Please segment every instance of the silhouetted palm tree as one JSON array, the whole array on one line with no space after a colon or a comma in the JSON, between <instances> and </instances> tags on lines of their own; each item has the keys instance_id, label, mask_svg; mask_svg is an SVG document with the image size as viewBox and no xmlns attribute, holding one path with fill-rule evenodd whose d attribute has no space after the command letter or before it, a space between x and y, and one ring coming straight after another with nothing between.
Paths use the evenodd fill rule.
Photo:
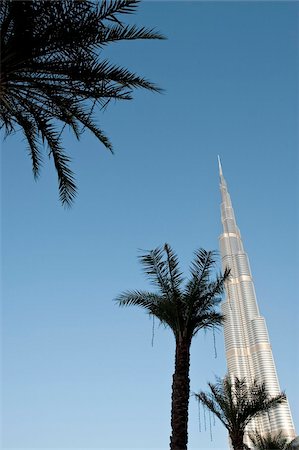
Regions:
<instances>
[{"instance_id":1,"label":"silhouetted palm tree","mask_svg":"<svg viewBox=\"0 0 299 450\"><path fill-rule=\"evenodd\" d=\"M191 267L191 276L183 288L183 277L178 264L178 258L169 245L165 244L164 248L157 248L142 256L140 260L146 274L157 288L158 292L130 291L125 292L116 299L120 306L136 305L144 309L151 315L158 318L164 325L172 330L176 341L175 362L175 370L173 376L171 418L172 435L170 439L170 449L175 450L186 450L188 435L188 409L190 390L189 370L190 362L190 348L192 339L199 330L218 326L222 324L223 317L216 309L221 299L225 282L229 276L229 270L225 270L224 275L220 274L211 281L211 273L215 264L215 252L202 250L195 251L195 257Z\"/></svg>"},{"instance_id":2,"label":"silhouetted palm tree","mask_svg":"<svg viewBox=\"0 0 299 450\"><path fill-rule=\"evenodd\" d=\"M247 449L243 441L244 439L245 428L252 419L257 417L268 411L286 399L285 394L281 392L278 396L271 397L268 392L264 383L258 384L256 381L248 386L245 379L238 379L237 377L232 380L228 375L222 380L218 380L216 384L208 383L211 392L206 393L202 391L198 394L195 394L196 398L214 414L215 414L222 423L227 428L233 449L240 450Z\"/></svg>"},{"instance_id":3,"label":"silhouetted palm tree","mask_svg":"<svg viewBox=\"0 0 299 450\"><path fill-rule=\"evenodd\" d=\"M61 134L65 125L69 126L78 140L84 129L89 129L105 147L112 151L111 142L95 122L92 114L95 106L106 107L111 100L131 100L133 88L143 88L159 92L156 85L124 68L113 65L106 59L101 58L101 49L109 43L124 40L147 39L163 39L161 35L153 30L124 24L120 21L119 16L135 12L139 0L88 1L60 0L59 1L35 0L16 1L2 0L0 6L1 62L0 95L0 126L4 127L6 135L13 133L17 128L21 128L28 143L28 148L32 161L34 177L38 176L42 160L41 148L42 142L47 144L58 175L60 198L63 204L70 205L76 193L76 187L73 174L69 167L70 159L64 152L61 142Z\"/></svg>"},{"instance_id":4,"label":"silhouetted palm tree","mask_svg":"<svg viewBox=\"0 0 299 450\"><path fill-rule=\"evenodd\" d=\"M299 444L296 438L291 441L287 438L283 436L281 432L274 435L270 433L263 436L257 433L249 433L249 437L252 442L254 446L255 450L294 450L299 448Z\"/></svg>"}]
</instances>

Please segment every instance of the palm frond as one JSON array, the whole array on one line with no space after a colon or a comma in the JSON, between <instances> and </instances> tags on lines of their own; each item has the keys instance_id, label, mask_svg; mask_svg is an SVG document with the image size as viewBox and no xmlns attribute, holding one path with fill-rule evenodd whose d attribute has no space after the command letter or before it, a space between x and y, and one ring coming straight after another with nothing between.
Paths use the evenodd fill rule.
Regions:
<instances>
[{"instance_id":1,"label":"palm frond","mask_svg":"<svg viewBox=\"0 0 299 450\"><path fill-rule=\"evenodd\" d=\"M216 311L212 310L210 312L202 313L196 313L194 318L192 320L192 330L193 328L192 336L194 336L202 329L214 329L214 330L223 325L224 320L224 316L220 313Z\"/></svg>"},{"instance_id":2,"label":"palm frond","mask_svg":"<svg viewBox=\"0 0 299 450\"><path fill-rule=\"evenodd\" d=\"M221 297L224 292L224 291L226 280L227 282L230 277L231 272L229 268L225 268L224 274L220 273L219 273L214 281L212 281L207 285L208 287L205 294L205 298L208 300L212 298L214 298L218 296Z\"/></svg>"},{"instance_id":3,"label":"palm frond","mask_svg":"<svg viewBox=\"0 0 299 450\"><path fill-rule=\"evenodd\" d=\"M148 29L144 27L139 28L134 25L132 26L126 25L128 26L116 25L118 26L106 27L99 32L98 41L101 45L106 45L110 42L115 42L121 40L126 40L155 39L164 40L165 38L163 35L153 29Z\"/></svg>"},{"instance_id":4,"label":"palm frond","mask_svg":"<svg viewBox=\"0 0 299 450\"><path fill-rule=\"evenodd\" d=\"M195 257L192 262L190 269L191 274L191 278L186 286L187 294L192 295L198 291L202 285L206 286L207 282L209 282L211 272L216 262L216 251L207 251L201 248L195 251Z\"/></svg>"},{"instance_id":5,"label":"palm frond","mask_svg":"<svg viewBox=\"0 0 299 450\"><path fill-rule=\"evenodd\" d=\"M171 287L170 282L167 262L163 258L163 248L158 247L154 249L143 255L139 256L139 259L143 267L143 270L150 280L152 284L160 289L163 295L165 295L169 300L171 297Z\"/></svg>"},{"instance_id":6,"label":"palm frond","mask_svg":"<svg viewBox=\"0 0 299 450\"><path fill-rule=\"evenodd\" d=\"M126 291L118 296L115 300L120 306L138 306L146 310L147 313L154 316L165 326L169 326L173 330L175 335L176 326L175 319L176 316L173 303L168 301L162 296L152 293L143 291L133 290L131 291Z\"/></svg>"},{"instance_id":7,"label":"palm frond","mask_svg":"<svg viewBox=\"0 0 299 450\"><path fill-rule=\"evenodd\" d=\"M296 439L291 441L282 434L282 432L273 435L272 433L268 433L265 435L261 435L258 433L249 433L249 437L253 444L256 450L290 450L295 448Z\"/></svg>"},{"instance_id":8,"label":"palm frond","mask_svg":"<svg viewBox=\"0 0 299 450\"><path fill-rule=\"evenodd\" d=\"M182 286L183 280L183 275L179 267L179 262L178 257L169 244L165 244L164 247L158 247L145 253L139 257L141 264L146 275L154 286L158 289L158 294L155 293L153 298L159 298L159 301L151 305L150 313L157 317L164 324L171 328L177 340L179 341L184 338L191 342L192 339L199 330L203 328L216 328L222 324L223 320L223 315L216 309L220 299L222 290L219 284L224 283L225 276L219 274L215 281L206 279L206 285L202 279L201 291L190 292ZM126 300L126 304L134 304L136 297L128 297L126 292L124 297L120 297ZM202 254L209 254L209 261L211 261L211 257L210 253L203 250Z\"/></svg>"},{"instance_id":9,"label":"palm frond","mask_svg":"<svg viewBox=\"0 0 299 450\"><path fill-rule=\"evenodd\" d=\"M119 295L115 300L120 306L139 306L148 311L146 312L152 313L156 306L162 299L157 295L149 292L134 290L131 291L126 291Z\"/></svg>"},{"instance_id":10,"label":"palm frond","mask_svg":"<svg viewBox=\"0 0 299 450\"><path fill-rule=\"evenodd\" d=\"M244 406L243 411L241 411L239 416L241 422L242 420L246 425L254 418L264 413L269 411L285 401L286 397L283 392L275 396L271 397L268 392L264 384L252 387L248 389L248 400Z\"/></svg>"},{"instance_id":11,"label":"palm frond","mask_svg":"<svg viewBox=\"0 0 299 450\"><path fill-rule=\"evenodd\" d=\"M206 405L210 410L214 414L219 418L228 430L231 437L239 433L243 435L245 428L252 419L261 415L275 407L285 400L285 394L281 393L275 396L270 396L264 384L259 384L256 380L250 385L244 378L240 379L236 377L232 379L227 376L222 380L218 379L215 384L208 383L210 391L206 393L202 391L197 395L197 399Z\"/></svg>"},{"instance_id":12,"label":"palm frond","mask_svg":"<svg viewBox=\"0 0 299 450\"><path fill-rule=\"evenodd\" d=\"M184 293L184 302L186 305L186 322L192 333L193 337L201 328L206 328L217 327L223 323L224 317L219 313L215 311L215 308L221 301L224 288L224 284L230 274L226 270L223 275L221 273L217 275L215 280L211 280L211 273L216 262L216 252L208 251L200 249L195 252L195 257L191 266L191 278L187 283Z\"/></svg>"},{"instance_id":13,"label":"palm frond","mask_svg":"<svg viewBox=\"0 0 299 450\"><path fill-rule=\"evenodd\" d=\"M222 400L220 396L219 395L217 403L214 399L213 399L211 395L204 392L201 392L197 394L194 394L196 399L206 407L214 414L216 415L218 419L222 422L225 427L227 428L227 422L226 417L223 413L222 409L220 405L222 403L221 400Z\"/></svg>"},{"instance_id":14,"label":"palm frond","mask_svg":"<svg viewBox=\"0 0 299 450\"><path fill-rule=\"evenodd\" d=\"M194 278L207 280L209 276L211 270L214 266L216 262L216 257L218 253L217 251L207 251L202 248L195 251L195 257L192 262L191 269L191 273Z\"/></svg>"},{"instance_id":15,"label":"palm frond","mask_svg":"<svg viewBox=\"0 0 299 450\"><path fill-rule=\"evenodd\" d=\"M54 126L46 119L40 117L37 121L39 126L39 130L43 138L48 145L50 150L49 154L53 157L55 167L58 175L59 193L60 200L63 205L67 207L71 206L72 203L76 194L76 185L75 185L73 173L69 167L70 159L67 155L65 155L62 147L60 141L59 135Z\"/></svg>"},{"instance_id":16,"label":"palm frond","mask_svg":"<svg viewBox=\"0 0 299 450\"><path fill-rule=\"evenodd\" d=\"M49 144L58 175L60 198L63 204L70 205L75 197L76 189L74 177L69 167L71 159L65 155L57 128L62 124L62 130L67 124L78 140L84 129L89 130L107 148L112 152L112 144L104 132L95 121L93 113L95 108L105 109L111 100L131 100L135 89L139 88L157 92L161 91L155 84L123 67L117 66L102 58L101 50L103 46L115 41L143 39L163 39L162 35L152 29L123 24L118 17L135 12L139 2L135 0L92 1L88 0L75 1L71 0L50 1L44 0L3 0L0 5L1 75L0 110L0 128L4 128L7 136L16 130L16 124L22 129L28 143L34 176L37 177L42 158L42 145L40 139Z\"/></svg>"},{"instance_id":17,"label":"palm frond","mask_svg":"<svg viewBox=\"0 0 299 450\"><path fill-rule=\"evenodd\" d=\"M119 84L127 89L138 88L145 88L149 90L157 92L161 92L161 90L154 84L144 78L137 75L131 72L125 68L110 64L108 60L104 60L97 64L94 64L92 68L89 68L89 79L92 80L92 86L96 87L98 82L99 83L104 81L109 83L113 82ZM80 73L84 73L83 71Z\"/></svg>"},{"instance_id":18,"label":"palm frond","mask_svg":"<svg viewBox=\"0 0 299 450\"><path fill-rule=\"evenodd\" d=\"M116 14L130 14L135 12L136 8L140 2L137 0L104 0L101 4L98 11L98 19L102 21L103 20L108 20L115 21L121 23L116 17Z\"/></svg>"},{"instance_id":19,"label":"palm frond","mask_svg":"<svg viewBox=\"0 0 299 450\"><path fill-rule=\"evenodd\" d=\"M31 157L32 163L32 168L35 179L37 179L39 174L40 167L42 163L42 157L39 149L38 134L38 129L35 120L32 120L29 115L24 115L20 112L16 112L15 116L18 124L22 127L23 131L28 143L29 151Z\"/></svg>"},{"instance_id":20,"label":"palm frond","mask_svg":"<svg viewBox=\"0 0 299 450\"><path fill-rule=\"evenodd\" d=\"M179 294L179 289L181 284L183 280L182 273L179 268L179 262L178 257L174 252L170 245L166 243L164 246L164 250L166 254L168 269L169 278L172 291L174 295Z\"/></svg>"}]
</instances>

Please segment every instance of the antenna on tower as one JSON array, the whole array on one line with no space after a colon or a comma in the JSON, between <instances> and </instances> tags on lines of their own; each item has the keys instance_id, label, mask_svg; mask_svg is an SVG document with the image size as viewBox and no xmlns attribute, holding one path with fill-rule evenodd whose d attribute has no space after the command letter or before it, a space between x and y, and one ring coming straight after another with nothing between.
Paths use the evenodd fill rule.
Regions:
<instances>
[{"instance_id":1,"label":"antenna on tower","mask_svg":"<svg viewBox=\"0 0 299 450\"><path fill-rule=\"evenodd\" d=\"M223 176L222 169L222 167L220 157L221 156L217 155L218 160L219 172L220 176Z\"/></svg>"}]
</instances>

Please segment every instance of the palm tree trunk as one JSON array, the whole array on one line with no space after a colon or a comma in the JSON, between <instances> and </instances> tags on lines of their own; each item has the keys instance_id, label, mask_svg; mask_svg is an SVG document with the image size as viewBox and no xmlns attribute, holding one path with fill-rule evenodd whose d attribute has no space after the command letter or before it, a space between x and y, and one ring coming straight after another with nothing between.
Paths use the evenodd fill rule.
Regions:
<instances>
[{"instance_id":1,"label":"palm tree trunk","mask_svg":"<svg viewBox=\"0 0 299 450\"><path fill-rule=\"evenodd\" d=\"M190 381L189 377L190 359L190 341L186 339L178 340L178 338L176 344L175 365L175 369L173 377L172 392L171 423L172 431L172 435L170 438L170 450L187 450L188 432L188 408L190 392Z\"/></svg>"},{"instance_id":2,"label":"palm tree trunk","mask_svg":"<svg viewBox=\"0 0 299 450\"><path fill-rule=\"evenodd\" d=\"M233 450L243 450L245 449L244 442L244 433L240 432L238 433L237 433L232 436L230 436L231 440L231 445L232 443Z\"/></svg>"}]
</instances>

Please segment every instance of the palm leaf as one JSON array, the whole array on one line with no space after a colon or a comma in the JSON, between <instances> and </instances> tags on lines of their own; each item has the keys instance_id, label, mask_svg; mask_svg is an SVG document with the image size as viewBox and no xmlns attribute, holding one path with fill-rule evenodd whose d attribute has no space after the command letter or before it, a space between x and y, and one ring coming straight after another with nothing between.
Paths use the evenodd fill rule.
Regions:
<instances>
[{"instance_id":1,"label":"palm leaf","mask_svg":"<svg viewBox=\"0 0 299 450\"><path fill-rule=\"evenodd\" d=\"M249 385L244 378L240 379L236 377L232 379L227 376L222 380L218 379L215 384L211 383L208 384L210 392L202 392L196 394L196 398L208 408L214 414L218 417L227 429L231 437L236 434L243 435L246 427L253 418L257 417L274 408L285 400L285 394L281 393L275 396L271 397L268 392L264 383L260 384L256 381Z\"/></svg>"},{"instance_id":2,"label":"palm leaf","mask_svg":"<svg viewBox=\"0 0 299 450\"><path fill-rule=\"evenodd\" d=\"M256 450L290 450L298 448L298 443L296 438L290 441L289 439L283 436L282 432L275 434L269 433L265 435L261 435L258 433L249 433L249 437L253 444Z\"/></svg>"},{"instance_id":3,"label":"palm leaf","mask_svg":"<svg viewBox=\"0 0 299 450\"><path fill-rule=\"evenodd\" d=\"M45 0L23 0L17 1L3 0L0 4L1 73L0 112L0 126L5 128L6 135L13 133L18 126L22 129L27 141L35 178L37 177L42 159L42 145L40 138L49 145L58 176L60 198L62 203L69 206L75 197L76 189L74 177L70 167L71 159L65 153L62 146L60 124L62 131L67 124L79 140L83 130L89 130L107 148L112 152L112 144L104 132L95 121L93 115L95 108L105 109L111 100L131 100L134 89L139 88L161 92L155 84L123 67L117 66L102 58L101 51L102 47L114 41L144 39L160 39L164 37L152 29L122 24L118 17L135 12L139 1L131 0L96 1L82 0L78 1L64 0L50 2Z\"/></svg>"},{"instance_id":4,"label":"palm leaf","mask_svg":"<svg viewBox=\"0 0 299 450\"><path fill-rule=\"evenodd\" d=\"M179 269L179 262L178 257L174 252L168 243L164 245L164 250L166 254L167 263L168 267L168 272L171 288L174 296L179 294L179 288L183 280L182 273Z\"/></svg>"},{"instance_id":5,"label":"palm leaf","mask_svg":"<svg viewBox=\"0 0 299 450\"><path fill-rule=\"evenodd\" d=\"M186 287L187 291L187 295L192 295L196 294L199 289L200 291L201 285L207 286L205 285L209 280L210 275L211 271L214 266L216 261L215 257L217 253L212 251L207 251L201 248L195 252L195 257L191 265L190 270L191 274L191 278Z\"/></svg>"},{"instance_id":6,"label":"palm leaf","mask_svg":"<svg viewBox=\"0 0 299 450\"><path fill-rule=\"evenodd\" d=\"M139 306L145 309L150 313L152 313L152 311L160 300L160 298L158 295L143 291L134 290L132 291L126 291L118 296L115 300L120 306Z\"/></svg>"},{"instance_id":7,"label":"palm leaf","mask_svg":"<svg viewBox=\"0 0 299 450\"><path fill-rule=\"evenodd\" d=\"M35 180L38 178L40 168L42 161L42 159L39 147L38 136L38 129L35 120L30 119L27 114L27 117L20 112L17 112L15 117L16 117L18 124L22 127L23 131L28 143L29 152L31 157L32 163L32 167Z\"/></svg>"},{"instance_id":8,"label":"palm leaf","mask_svg":"<svg viewBox=\"0 0 299 450\"><path fill-rule=\"evenodd\" d=\"M183 280L183 275L179 268L179 261L177 256L169 244L165 244L164 247L158 247L153 250L147 252L139 257L141 264L146 275L154 286L158 289L158 293L153 294L155 299L158 299L155 304L151 304L150 313L157 317L163 324L169 326L178 340L185 338L191 342L192 337L202 328L207 328L216 327L222 324L223 320L223 315L216 310L222 291L220 285L226 279L226 275L222 276L218 275L215 280L211 280L205 285L202 279L202 291L196 290L197 296L194 296L192 290L188 297L188 290L182 286ZM138 305L139 297L129 296L125 292L124 297L118 297L118 301L123 305ZM210 253L202 250L202 255Z\"/></svg>"},{"instance_id":9,"label":"palm leaf","mask_svg":"<svg viewBox=\"0 0 299 450\"><path fill-rule=\"evenodd\" d=\"M163 258L163 248L158 247L139 257L139 259L143 267L144 272L148 277L153 285L159 288L163 295L165 295L169 300L171 297L171 287L167 263Z\"/></svg>"},{"instance_id":10,"label":"palm leaf","mask_svg":"<svg viewBox=\"0 0 299 450\"><path fill-rule=\"evenodd\" d=\"M116 18L115 14L129 14L133 13L138 5L139 1L137 0L114 0L108 1L106 0L102 2L98 11L98 20L110 20L120 22Z\"/></svg>"},{"instance_id":11,"label":"palm leaf","mask_svg":"<svg viewBox=\"0 0 299 450\"><path fill-rule=\"evenodd\" d=\"M151 39L155 39L164 40L165 38L163 35L153 29L148 29L144 27L139 28L134 25L131 26L127 25L128 26L116 25L118 26L106 27L99 31L98 40L99 44L106 45L110 42L115 42L121 40Z\"/></svg>"}]
</instances>

